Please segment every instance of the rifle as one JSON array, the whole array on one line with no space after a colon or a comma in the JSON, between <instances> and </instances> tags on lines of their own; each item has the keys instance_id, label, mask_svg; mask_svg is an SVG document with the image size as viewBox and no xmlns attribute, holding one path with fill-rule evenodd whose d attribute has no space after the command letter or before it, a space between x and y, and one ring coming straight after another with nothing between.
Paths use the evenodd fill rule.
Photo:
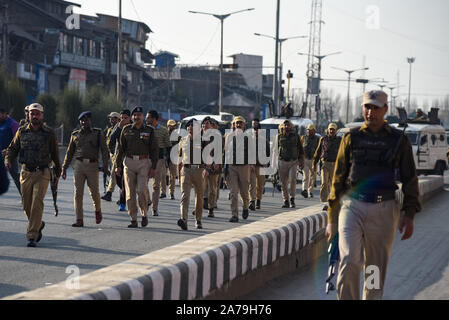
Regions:
<instances>
[{"instance_id":1,"label":"rifle","mask_svg":"<svg viewBox=\"0 0 449 320\"><path fill-rule=\"evenodd\" d=\"M50 183L52 194L53 202L55 211L54 215L57 216L58 216L57 196L58 180L58 178L55 172L55 168L53 167L51 168L50 169Z\"/></svg>"},{"instance_id":2,"label":"rifle","mask_svg":"<svg viewBox=\"0 0 449 320\"><path fill-rule=\"evenodd\" d=\"M103 179L104 193L106 193L109 184L109 180L108 178L110 175L109 170L104 171L103 168L104 167L99 167L99 170L102 171L103 171Z\"/></svg>"},{"instance_id":3,"label":"rifle","mask_svg":"<svg viewBox=\"0 0 449 320\"><path fill-rule=\"evenodd\" d=\"M335 275L337 271L339 259L340 258L339 254L338 239L338 232L333 238L328 248L329 259L328 276L326 280L326 295L327 293L328 295L329 291L335 290L335 286L331 281Z\"/></svg>"}]
</instances>

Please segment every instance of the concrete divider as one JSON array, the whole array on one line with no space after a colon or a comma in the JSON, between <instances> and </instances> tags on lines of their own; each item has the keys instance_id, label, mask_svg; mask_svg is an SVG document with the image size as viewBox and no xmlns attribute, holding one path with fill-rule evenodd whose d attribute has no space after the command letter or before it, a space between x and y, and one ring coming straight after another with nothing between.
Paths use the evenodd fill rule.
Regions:
<instances>
[{"instance_id":1,"label":"concrete divider","mask_svg":"<svg viewBox=\"0 0 449 320\"><path fill-rule=\"evenodd\" d=\"M220 232L210 234L140 256L81 276L76 283L72 279L47 287L9 296L4 299L148 299L152 300L169 299L179 300L202 299L232 299L250 292L267 281L312 262L322 254L327 244L323 235L311 242L311 237L327 225L327 214L319 204L305 208L279 214L256 222ZM431 176L420 179L420 196L424 199L430 194L434 194L443 188L444 182L441 176Z\"/></svg>"}]
</instances>

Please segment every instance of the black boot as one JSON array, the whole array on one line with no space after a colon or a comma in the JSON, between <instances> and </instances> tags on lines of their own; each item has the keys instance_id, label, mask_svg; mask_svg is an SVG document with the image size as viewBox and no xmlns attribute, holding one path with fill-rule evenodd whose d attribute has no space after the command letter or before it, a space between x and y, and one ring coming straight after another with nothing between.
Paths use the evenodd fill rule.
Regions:
<instances>
[{"instance_id":1,"label":"black boot","mask_svg":"<svg viewBox=\"0 0 449 320\"><path fill-rule=\"evenodd\" d=\"M290 200L290 206L291 208L295 208L295 200L296 199L292 198Z\"/></svg>"},{"instance_id":2,"label":"black boot","mask_svg":"<svg viewBox=\"0 0 449 320\"><path fill-rule=\"evenodd\" d=\"M210 207L208 217L214 217L214 210L215 209L211 208Z\"/></svg>"},{"instance_id":3,"label":"black boot","mask_svg":"<svg viewBox=\"0 0 449 320\"><path fill-rule=\"evenodd\" d=\"M284 203L282 207L283 208L290 208L290 204L288 200L284 201Z\"/></svg>"},{"instance_id":4,"label":"black boot","mask_svg":"<svg viewBox=\"0 0 449 320\"><path fill-rule=\"evenodd\" d=\"M254 211L255 211L256 207L255 209L255 201L251 201L249 205L249 210Z\"/></svg>"},{"instance_id":5,"label":"black boot","mask_svg":"<svg viewBox=\"0 0 449 320\"><path fill-rule=\"evenodd\" d=\"M112 192L108 192L110 191L106 192L106 194L100 198L106 201L111 201Z\"/></svg>"},{"instance_id":6,"label":"black boot","mask_svg":"<svg viewBox=\"0 0 449 320\"><path fill-rule=\"evenodd\" d=\"M209 209L208 202L208 198L204 198L203 207L204 209L208 210Z\"/></svg>"},{"instance_id":7,"label":"black boot","mask_svg":"<svg viewBox=\"0 0 449 320\"><path fill-rule=\"evenodd\" d=\"M256 209L261 209L261 200L256 200Z\"/></svg>"}]
</instances>

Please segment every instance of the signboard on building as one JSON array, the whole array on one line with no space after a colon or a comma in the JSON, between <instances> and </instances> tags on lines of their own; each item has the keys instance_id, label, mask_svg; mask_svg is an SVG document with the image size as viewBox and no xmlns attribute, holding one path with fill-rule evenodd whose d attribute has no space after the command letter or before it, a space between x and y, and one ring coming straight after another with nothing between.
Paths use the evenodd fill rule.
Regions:
<instances>
[{"instance_id":1,"label":"signboard on building","mask_svg":"<svg viewBox=\"0 0 449 320\"><path fill-rule=\"evenodd\" d=\"M36 90L37 96L38 96L45 93L46 92L47 76L47 71L45 67L41 65L37 64L36 67Z\"/></svg>"},{"instance_id":2,"label":"signboard on building","mask_svg":"<svg viewBox=\"0 0 449 320\"><path fill-rule=\"evenodd\" d=\"M86 70L76 69L72 68L70 71L68 86L71 89L78 89L81 95L84 95L86 91L86 82L87 74Z\"/></svg>"}]
</instances>

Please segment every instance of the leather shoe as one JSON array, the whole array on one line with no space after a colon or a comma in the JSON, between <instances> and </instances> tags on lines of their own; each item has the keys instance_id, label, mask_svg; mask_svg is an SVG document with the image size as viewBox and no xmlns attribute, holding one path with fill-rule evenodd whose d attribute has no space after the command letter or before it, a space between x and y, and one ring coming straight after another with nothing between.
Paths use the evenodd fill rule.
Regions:
<instances>
[{"instance_id":1,"label":"leather shoe","mask_svg":"<svg viewBox=\"0 0 449 320\"><path fill-rule=\"evenodd\" d=\"M295 202L294 198L291 198L290 201L290 206L291 208L295 208Z\"/></svg>"},{"instance_id":2,"label":"leather shoe","mask_svg":"<svg viewBox=\"0 0 449 320\"><path fill-rule=\"evenodd\" d=\"M82 219L78 219L77 218L76 223L72 224L72 227L82 227L84 226L83 221Z\"/></svg>"},{"instance_id":3,"label":"leather shoe","mask_svg":"<svg viewBox=\"0 0 449 320\"><path fill-rule=\"evenodd\" d=\"M255 201L251 201L249 205L249 210L254 211L256 210L255 203Z\"/></svg>"},{"instance_id":4,"label":"leather shoe","mask_svg":"<svg viewBox=\"0 0 449 320\"><path fill-rule=\"evenodd\" d=\"M142 217L141 225L142 227L146 227L148 224L148 217L144 216L146 217Z\"/></svg>"},{"instance_id":5,"label":"leather shoe","mask_svg":"<svg viewBox=\"0 0 449 320\"><path fill-rule=\"evenodd\" d=\"M261 200L257 200L256 203L256 209L261 209Z\"/></svg>"},{"instance_id":6,"label":"leather shoe","mask_svg":"<svg viewBox=\"0 0 449 320\"><path fill-rule=\"evenodd\" d=\"M210 210L209 208L209 212L208 217L216 217L214 215L214 211L213 213L214 209L212 207Z\"/></svg>"},{"instance_id":7,"label":"leather shoe","mask_svg":"<svg viewBox=\"0 0 449 320\"><path fill-rule=\"evenodd\" d=\"M39 242L42 238L42 230L43 230L45 226L45 222L43 220L40 228L39 231L38 239L37 237L36 242Z\"/></svg>"},{"instance_id":8,"label":"leather shoe","mask_svg":"<svg viewBox=\"0 0 449 320\"><path fill-rule=\"evenodd\" d=\"M100 224L102 220L102 215L101 211L97 211L96 210L95 215L96 224Z\"/></svg>"},{"instance_id":9,"label":"leather shoe","mask_svg":"<svg viewBox=\"0 0 449 320\"><path fill-rule=\"evenodd\" d=\"M165 193L161 193L160 195L160 199L166 198L166 194Z\"/></svg>"},{"instance_id":10,"label":"leather shoe","mask_svg":"<svg viewBox=\"0 0 449 320\"><path fill-rule=\"evenodd\" d=\"M109 202L113 199L111 199L112 193L110 192L106 192L106 194L100 198L106 201L110 201Z\"/></svg>"},{"instance_id":11,"label":"leather shoe","mask_svg":"<svg viewBox=\"0 0 449 320\"><path fill-rule=\"evenodd\" d=\"M36 247L36 243L34 239L30 239L27 241L29 241L27 245L27 247Z\"/></svg>"},{"instance_id":12,"label":"leather shoe","mask_svg":"<svg viewBox=\"0 0 449 320\"><path fill-rule=\"evenodd\" d=\"M244 210L242 212L242 217L243 219L247 219L249 214L249 213L248 209Z\"/></svg>"},{"instance_id":13,"label":"leather shoe","mask_svg":"<svg viewBox=\"0 0 449 320\"><path fill-rule=\"evenodd\" d=\"M290 208L290 205L289 201L284 201L284 203L282 207L283 208Z\"/></svg>"},{"instance_id":14,"label":"leather shoe","mask_svg":"<svg viewBox=\"0 0 449 320\"><path fill-rule=\"evenodd\" d=\"M238 217L234 216L233 215L229 221L230 222L239 222L239 221Z\"/></svg>"},{"instance_id":15,"label":"leather shoe","mask_svg":"<svg viewBox=\"0 0 449 320\"><path fill-rule=\"evenodd\" d=\"M137 221L131 221L131 224L128 225L128 228L137 228L138 226L138 225Z\"/></svg>"},{"instance_id":16,"label":"leather shoe","mask_svg":"<svg viewBox=\"0 0 449 320\"><path fill-rule=\"evenodd\" d=\"M188 229L187 226L187 222L183 219L179 219L177 223L179 227L181 227L182 230L186 230Z\"/></svg>"}]
</instances>

